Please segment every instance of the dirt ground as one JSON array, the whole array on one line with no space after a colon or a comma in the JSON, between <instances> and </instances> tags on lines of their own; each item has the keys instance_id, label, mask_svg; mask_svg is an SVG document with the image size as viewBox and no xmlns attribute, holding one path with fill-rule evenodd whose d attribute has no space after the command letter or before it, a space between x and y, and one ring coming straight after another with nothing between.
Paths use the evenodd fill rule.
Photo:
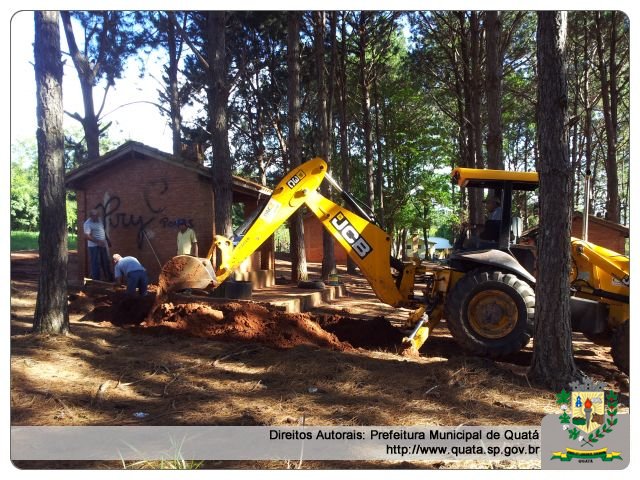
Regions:
<instances>
[{"instance_id":1,"label":"dirt ground","mask_svg":"<svg viewBox=\"0 0 640 480\"><path fill-rule=\"evenodd\" d=\"M494 361L462 354L443 324L439 326L417 357L404 357L397 352L403 334L393 326L407 314L378 303L362 277L341 275L350 295L307 314L289 314L262 305L233 303L218 305L164 303L151 313L155 290L144 302L132 304L121 292L85 293L73 288L70 294L71 333L66 336L37 336L29 333L35 306L38 268L36 252L19 252L11 255L11 425L299 425L435 425L539 425L544 414L556 413L554 392L531 386L526 374L531 357L531 345L509 358ZM594 345L578 334L574 340L576 363L588 375L623 393L620 400L628 406L628 378L615 370L606 346ZM500 461L492 465L469 462L353 462L304 462L301 468L539 468L539 462ZM118 462L33 462L19 466L26 468L123 468ZM204 462L202 468L290 468L288 462Z\"/></svg>"}]
</instances>

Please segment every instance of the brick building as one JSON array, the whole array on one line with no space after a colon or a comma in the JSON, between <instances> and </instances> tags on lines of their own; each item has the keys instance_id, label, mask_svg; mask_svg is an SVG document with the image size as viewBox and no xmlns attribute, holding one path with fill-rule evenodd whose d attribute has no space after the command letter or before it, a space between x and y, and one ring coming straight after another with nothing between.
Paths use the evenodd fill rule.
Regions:
<instances>
[{"instance_id":1,"label":"brick building","mask_svg":"<svg viewBox=\"0 0 640 480\"><path fill-rule=\"evenodd\" d=\"M588 230L588 241L616 252L629 255L629 227L620 224L594 215L589 215ZM575 211L572 217L571 232L571 236L577 238L582 238L583 234L583 213ZM529 238L535 242L540 228L536 226L522 233L522 238Z\"/></svg>"},{"instance_id":2,"label":"brick building","mask_svg":"<svg viewBox=\"0 0 640 480\"><path fill-rule=\"evenodd\" d=\"M303 218L304 230L304 239L306 259L308 262L321 263L323 258L323 235L324 227L320 221L313 213L309 213ZM339 242L333 239L336 265L346 265L347 259L347 254L345 250Z\"/></svg>"},{"instance_id":3,"label":"brick building","mask_svg":"<svg viewBox=\"0 0 640 480\"><path fill-rule=\"evenodd\" d=\"M88 254L82 228L90 209L96 208L103 220L106 232L111 242L110 253L136 256L146 268L152 282L156 282L162 265L176 254L177 219L184 217L197 233L200 256L205 256L211 246L214 233L213 219L214 205L210 168L203 166L199 161L174 156L137 142L129 141L118 148L68 173L66 179L66 187L76 191L78 211L78 234L79 282L89 274ZM272 194L268 188L242 178L233 176L233 202L244 204L244 211L246 216L255 209L259 199ZM242 266L245 271L268 270L270 274L260 276L261 285L272 283L267 278L273 278L274 262L272 237Z\"/></svg>"},{"instance_id":4,"label":"brick building","mask_svg":"<svg viewBox=\"0 0 640 480\"><path fill-rule=\"evenodd\" d=\"M620 224L594 215L589 215L588 230L588 241L619 253L628 254L629 227ZM582 238L583 224L583 214L580 212L575 212L572 218L572 230L571 234L573 237Z\"/></svg>"}]
</instances>

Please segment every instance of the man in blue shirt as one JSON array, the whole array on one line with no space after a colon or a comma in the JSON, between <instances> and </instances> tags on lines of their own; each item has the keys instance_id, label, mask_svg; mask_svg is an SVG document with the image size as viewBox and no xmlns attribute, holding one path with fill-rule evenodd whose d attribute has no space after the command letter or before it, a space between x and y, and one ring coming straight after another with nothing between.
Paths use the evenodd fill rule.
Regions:
<instances>
[{"instance_id":1,"label":"man in blue shirt","mask_svg":"<svg viewBox=\"0 0 640 480\"><path fill-rule=\"evenodd\" d=\"M119 281L124 284L126 279L127 289L127 294L134 295L137 289L141 296L146 296L147 294L148 279L146 270L144 268L136 258L131 256L123 257L118 254L113 254L114 270L114 275L117 281Z\"/></svg>"}]
</instances>

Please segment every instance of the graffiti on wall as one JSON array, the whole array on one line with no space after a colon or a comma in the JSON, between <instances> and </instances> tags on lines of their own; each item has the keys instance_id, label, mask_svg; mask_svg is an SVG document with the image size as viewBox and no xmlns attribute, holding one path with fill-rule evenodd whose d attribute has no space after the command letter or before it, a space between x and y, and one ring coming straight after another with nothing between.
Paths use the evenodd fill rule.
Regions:
<instances>
[{"instance_id":1,"label":"graffiti on wall","mask_svg":"<svg viewBox=\"0 0 640 480\"><path fill-rule=\"evenodd\" d=\"M177 225L178 219L171 219L168 217L164 217L159 220L159 222L163 228L173 228L177 227ZM194 228L193 225L193 219L191 218L184 218L186 221L187 226L190 228Z\"/></svg>"},{"instance_id":2,"label":"graffiti on wall","mask_svg":"<svg viewBox=\"0 0 640 480\"><path fill-rule=\"evenodd\" d=\"M138 249L142 249L145 233L145 229L149 227L156 218L155 216L147 217L140 215L136 215L125 211L121 211L121 199L117 196L110 196L107 200L99 204L95 207L101 214L106 229L128 228L132 227L137 228L136 241Z\"/></svg>"},{"instance_id":3,"label":"graffiti on wall","mask_svg":"<svg viewBox=\"0 0 640 480\"><path fill-rule=\"evenodd\" d=\"M167 180L163 178L159 180L155 180L148 183L143 187L143 197L147 207L151 212L156 214L161 213L165 210L165 206L157 206L155 196L163 196L167 192L169 187Z\"/></svg>"},{"instance_id":4,"label":"graffiti on wall","mask_svg":"<svg viewBox=\"0 0 640 480\"><path fill-rule=\"evenodd\" d=\"M127 212L123 207L121 198L116 195L112 195L107 192L103 195L103 200L95 206L102 218L107 235L110 229L126 228L136 228L136 242L138 249L142 250L145 240L153 236L148 230L153 223L166 208L162 198L169 189L169 185L166 179L152 180L142 187L143 200L150 214L146 215ZM162 228L176 228L178 218L170 219L168 216L164 216L157 221ZM186 221L190 227L193 223L192 219Z\"/></svg>"}]
</instances>

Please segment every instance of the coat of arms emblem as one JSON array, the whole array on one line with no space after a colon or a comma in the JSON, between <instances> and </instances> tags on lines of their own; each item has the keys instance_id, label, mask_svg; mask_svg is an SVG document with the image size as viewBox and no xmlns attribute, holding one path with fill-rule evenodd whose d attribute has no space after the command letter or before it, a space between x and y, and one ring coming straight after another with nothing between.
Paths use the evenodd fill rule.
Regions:
<instances>
[{"instance_id":1,"label":"coat of arms emblem","mask_svg":"<svg viewBox=\"0 0 640 480\"><path fill-rule=\"evenodd\" d=\"M559 417L560 422L564 431L568 432L569 439L578 443L581 448L590 447L594 450L579 450L568 448L566 453L555 452L553 458L564 461L569 461L573 458L600 458L604 461L610 461L614 459L621 459L619 452L612 452L608 453L606 448L598 448L598 442L613 431L614 426L618 423L617 415L618 397L613 391L606 391L603 383L587 379L581 382L576 381L570 384L571 392L567 392L563 389L556 397L556 403L560 405L562 413Z\"/></svg>"}]
</instances>

